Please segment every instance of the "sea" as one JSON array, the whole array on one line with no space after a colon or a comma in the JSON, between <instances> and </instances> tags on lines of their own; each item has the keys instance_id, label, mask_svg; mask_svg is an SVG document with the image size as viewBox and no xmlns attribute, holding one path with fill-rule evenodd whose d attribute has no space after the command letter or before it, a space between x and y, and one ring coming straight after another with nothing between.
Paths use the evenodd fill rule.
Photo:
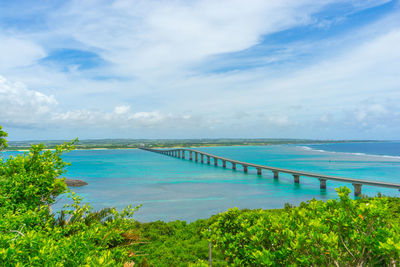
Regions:
<instances>
[{"instance_id":1,"label":"sea","mask_svg":"<svg viewBox=\"0 0 400 267\"><path fill-rule=\"evenodd\" d=\"M139 221L144 222L160 220L164 221L183 220L189 222L222 212L234 207L252 209L284 208L285 203L295 205L312 199L325 200L337 198L335 188L346 186L353 190L352 184L327 181L327 190L320 189L318 179L300 176L300 184L294 184L292 175L280 174L279 180L273 179L273 173L265 170L261 176L257 175L255 169L249 168L249 173L244 173L238 164L237 170L232 170L228 162L226 168L201 163L167 156L138 149L106 149L102 150L76 150L63 155L64 160L72 164L67 169L66 178L81 179L87 182L87 186L71 188L73 191L83 198L84 203L89 202L95 211L105 207L115 207L120 210L129 205L136 206L141 205L134 217ZM289 169L306 171L330 175L388 182L400 183L400 141L387 142L337 143L290 145L199 147L195 149L231 159ZM400 192L395 189L367 186L362 186L362 193L371 196L381 194L400 197ZM53 210L59 210L71 200L65 195L61 195L53 206ZM6 151L0 154L4 158L24 152Z\"/></svg>"}]
</instances>

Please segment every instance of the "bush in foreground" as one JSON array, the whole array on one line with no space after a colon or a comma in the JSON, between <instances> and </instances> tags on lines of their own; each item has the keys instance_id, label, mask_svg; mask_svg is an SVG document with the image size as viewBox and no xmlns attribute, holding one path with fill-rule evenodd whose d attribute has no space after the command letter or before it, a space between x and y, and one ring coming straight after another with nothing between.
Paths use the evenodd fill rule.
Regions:
<instances>
[{"instance_id":1,"label":"bush in foreground","mask_svg":"<svg viewBox=\"0 0 400 267\"><path fill-rule=\"evenodd\" d=\"M35 145L26 153L6 160L0 159L0 266L79 266L83 265L94 266L112 266L128 262L132 252L125 248L135 242L140 237L132 229L133 220L131 218L135 210L129 207L120 212L114 209L105 209L98 212L92 212L90 205L80 205L81 199L71 192L74 204L67 206L58 214L52 214L51 205L59 194L65 193L67 189L63 179L54 179L64 173L64 168L67 164L61 160L61 154L74 148L74 141L56 147L54 151L46 150L43 145Z\"/></svg>"},{"instance_id":2,"label":"bush in foreground","mask_svg":"<svg viewBox=\"0 0 400 267\"><path fill-rule=\"evenodd\" d=\"M386 197L357 200L351 200L349 196L350 190L345 187L337 190L340 200L329 200L325 202L313 200L294 208L288 207L281 211L273 213L263 210L241 211L235 208L223 213L211 227L209 238L224 251L229 263L238 266L254 266L291 265L308 266L312 265L323 266L397 266L400 262L400 229L398 209L400 203L399 199Z\"/></svg>"}]
</instances>

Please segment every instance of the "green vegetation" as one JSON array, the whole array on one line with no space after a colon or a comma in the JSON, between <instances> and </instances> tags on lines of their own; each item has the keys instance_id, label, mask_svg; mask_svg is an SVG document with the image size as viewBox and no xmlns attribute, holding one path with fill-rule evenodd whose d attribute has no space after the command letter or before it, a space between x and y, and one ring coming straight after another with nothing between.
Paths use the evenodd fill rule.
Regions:
<instances>
[{"instance_id":1,"label":"green vegetation","mask_svg":"<svg viewBox=\"0 0 400 267\"><path fill-rule=\"evenodd\" d=\"M1 151L6 148L7 148L7 140L4 138L7 137L7 133L3 131L2 132L2 127L0 124L0 151Z\"/></svg>"},{"instance_id":2,"label":"green vegetation","mask_svg":"<svg viewBox=\"0 0 400 267\"><path fill-rule=\"evenodd\" d=\"M133 257L135 262L140 266L147 264L154 266L187 266L192 265L207 266L209 255L209 242L204 233L215 220L217 216L204 220L201 219L191 223L187 223L183 221L164 222L160 221L147 223L143 223L135 222L133 227L141 233L142 242L134 245L132 250L136 252L139 256ZM224 256L221 250L213 247L212 252L213 266L227 266L227 262L224 260Z\"/></svg>"},{"instance_id":3,"label":"green vegetation","mask_svg":"<svg viewBox=\"0 0 400 267\"><path fill-rule=\"evenodd\" d=\"M112 266L127 259L128 251L123 247L132 243L131 228L131 220L134 210L129 207L119 213L114 209L107 209L97 212L91 212L90 205L80 205L80 198L71 193L74 203L58 214L52 214L50 206L58 195L67 191L66 186L62 179L53 179L64 173L64 168L67 164L61 160L61 154L74 148L74 141L56 147L54 151L43 151L44 145L35 145L25 154L10 158L6 161L0 160L0 266L75 266L85 264L92 266Z\"/></svg>"},{"instance_id":4,"label":"green vegetation","mask_svg":"<svg viewBox=\"0 0 400 267\"><path fill-rule=\"evenodd\" d=\"M87 140L81 140L76 147L78 149L91 149L102 148L111 149L136 148L143 146L158 148L181 147L219 146L233 146L237 145L250 146L256 145L260 146L265 145L288 144L300 144L349 142L368 142L368 140L351 141L345 140L318 140L296 139L267 139L264 138L260 139L109 139ZM55 140L50 141L10 141L9 144L8 150L28 150L32 144L45 144L47 148L52 148L65 142L66 141Z\"/></svg>"},{"instance_id":5,"label":"green vegetation","mask_svg":"<svg viewBox=\"0 0 400 267\"><path fill-rule=\"evenodd\" d=\"M262 210L240 211L236 209L232 209L221 215L212 226L208 236L212 239L215 245L223 250L228 259L229 263L235 266L270 266L274 265L285 266L291 265L308 266L397 266L400 262L400 228L399 199L395 198L380 197L364 199L356 201L349 198L350 190L345 187L337 190L340 200L321 201L313 200L294 208L287 206L284 210L271 212Z\"/></svg>"},{"instance_id":6,"label":"green vegetation","mask_svg":"<svg viewBox=\"0 0 400 267\"><path fill-rule=\"evenodd\" d=\"M0 266L207 266L209 243L212 242L213 266L311 266L398 266L400 262L400 198L378 196L378 197L353 200L349 198L350 189L338 188L339 200L322 201L312 200L297 207L286 205L285 209L275 210L245 210L231 209L224 213L190 223L179 221L142 223L132 220L136 208L129 207L119 212L111 207L94 212L88 204L82 205L80 198L68 190L62 179L53 179L63 175L66 164L61 158L62 153L75 148L77 140L56 146L54 151L45 150L45 145L33 145L27 153L4 160L0 158ZM68 192L74 203L65 206L63 210L55 214L50 208L57 195ZM1 149L6 146L6 133L0 131Z\"/></svg>"}]
</instances>

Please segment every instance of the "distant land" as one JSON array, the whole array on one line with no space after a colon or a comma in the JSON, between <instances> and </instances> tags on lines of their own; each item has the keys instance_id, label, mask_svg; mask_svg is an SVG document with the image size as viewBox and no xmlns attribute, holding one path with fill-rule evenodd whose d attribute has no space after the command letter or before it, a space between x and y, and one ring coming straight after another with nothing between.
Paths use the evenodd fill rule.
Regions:
<instances>
[{"instance_id":1,"label":"distant land","mask_svg":"<svg viewBox=\"0 0 400 267\"><path fill-rule=\"evenodd\" d=\"M181 147L224 146L256 146L286 144L307 144L330 143L368 142L383 142L385 141L369 140L323 140L301 139L276 139L270 138L248 139L238 139L222 138L220 139L94 139L80 140L77 145L77 149L113 149L136 148L143 146L158 148ZM27 140L25 141L10 141L7 150L24 150L29 149L32 144L38 144L42 143L46 145L46 147L50 149L55 147L56 145L64 143L67 140Z\"/></svg>"}]
</instances>

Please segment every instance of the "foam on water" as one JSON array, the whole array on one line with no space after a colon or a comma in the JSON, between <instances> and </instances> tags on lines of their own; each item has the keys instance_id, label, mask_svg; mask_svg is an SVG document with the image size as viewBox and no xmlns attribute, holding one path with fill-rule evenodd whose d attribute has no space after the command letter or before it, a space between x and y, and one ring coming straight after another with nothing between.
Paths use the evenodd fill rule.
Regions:
<instances>
[{"instance_id":1,"label":"foam on water","mask_svg":"<svg viewBox=\"0 0 400 267\"><path fill-rule=\"evenodd\" d=\"M306 150L310 150L327 153L338 153L369 156L391 158L396 159L400 159L400 141L388 141L386 142L368 142L346 143L336 143L318 144L314 144L306 146L298 146Z\"/></svg>"}]
</instances>

